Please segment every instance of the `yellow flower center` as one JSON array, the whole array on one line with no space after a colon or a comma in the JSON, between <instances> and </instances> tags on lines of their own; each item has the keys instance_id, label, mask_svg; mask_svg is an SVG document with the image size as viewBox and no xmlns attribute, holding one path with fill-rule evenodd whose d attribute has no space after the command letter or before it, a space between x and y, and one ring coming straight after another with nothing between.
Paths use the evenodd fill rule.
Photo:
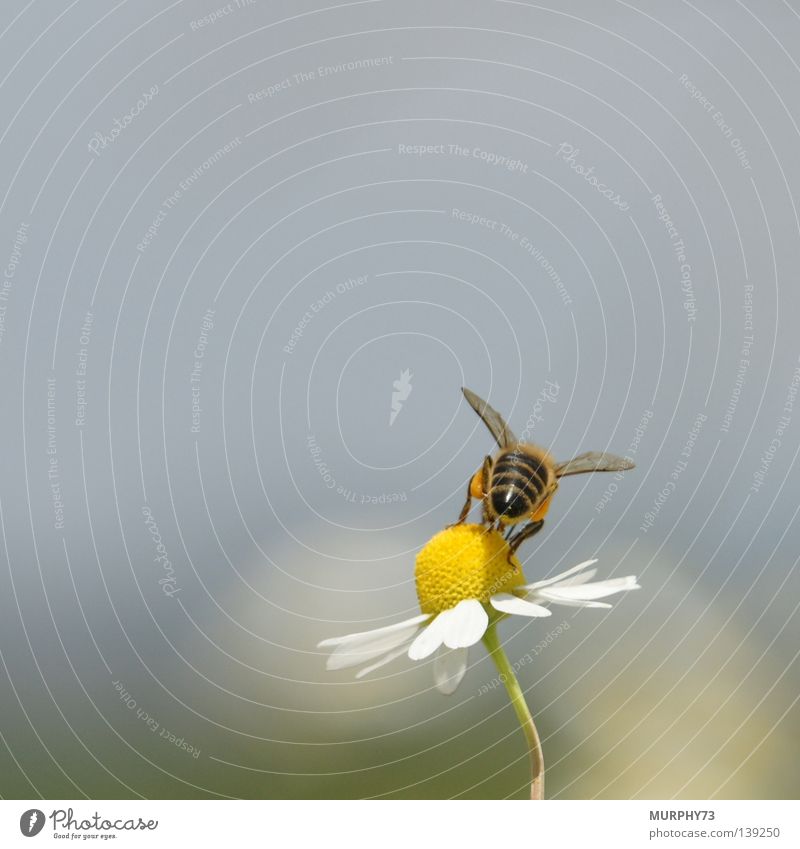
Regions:
<instances>
[{"instance_id":1,"label":"yellow flower center","mask_svg":"<svg viewBox=\"0 0 800 849\"><path fill-rule=\"evenodd\" d=\"M475 524L462 524L447 528L435 535L417 555L415 573L417 593L422 613L436 614L453 607L464 599L477 599L485 605L494 594L506 592L526 582L518 558L510 555L510 548L500 533Z\"/></svg>"}]
</instances>

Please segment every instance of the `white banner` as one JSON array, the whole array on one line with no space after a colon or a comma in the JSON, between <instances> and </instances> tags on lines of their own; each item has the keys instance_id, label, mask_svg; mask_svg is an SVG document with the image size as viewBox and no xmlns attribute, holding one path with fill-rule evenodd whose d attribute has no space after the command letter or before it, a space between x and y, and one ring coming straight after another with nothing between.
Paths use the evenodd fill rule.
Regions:
<instances>
[{"instance_id":1,"label":"white banner","mask_svg":"<svg viewBox=\"0 0 800 849\"><path fill-rule=\"evenodd\" d=\"M799 802L789 801L664 802L659 801L553 801L544 803L487 801L94 801L0 801L0 846L31 846L56 840L61 844L92 841L120 846L167 847L222 845L229 847L336 847L381 849L412 845L452 847L456 839L471 847L484 844L492 847L545 846L638 847L727 846L800 847Z\"/></svg>"}]
</instances>

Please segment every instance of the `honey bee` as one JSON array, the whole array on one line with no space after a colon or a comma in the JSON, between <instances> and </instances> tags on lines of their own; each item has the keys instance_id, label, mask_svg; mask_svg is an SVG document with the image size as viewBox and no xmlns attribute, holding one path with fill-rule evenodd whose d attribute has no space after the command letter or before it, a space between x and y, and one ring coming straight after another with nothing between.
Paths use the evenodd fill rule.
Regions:
<instances>
[{"instance_id":1,"label":"honey bee","mask_svg":"<svg viewBox=\"0 0 800 849\"><path fill-rule=\"evenodd\" d=\"M512 554L522 543L540 530L562 476L601 471L620 471L634 468L634 462L609 453L587 452L565 462L556 462L546 450L530 443L519 441L498 412L469 389L461 388L465 398L485 424L497 442L499 449L493 456L487 456L482 465L469 481L466 501L456 524L465 522L474 498L482 502L484 522L498 529L508 528L507 539ZM513 533L511 527L519 525L520 529Z\"/></svg>"}]
</instances>

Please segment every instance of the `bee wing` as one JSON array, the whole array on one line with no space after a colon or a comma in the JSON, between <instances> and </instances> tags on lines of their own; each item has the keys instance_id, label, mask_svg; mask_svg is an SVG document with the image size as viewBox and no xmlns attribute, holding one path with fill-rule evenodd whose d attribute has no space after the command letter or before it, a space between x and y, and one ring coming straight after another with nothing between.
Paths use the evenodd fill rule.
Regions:
<instances>
[{"instance_id":1,"label":"bee wing","mask_svg":"<svg viewBox=\"0 0 800 849\"><path fill-rule=\"evenodd\" d=\"M629 460L610 453L598 452L587 452L556 466L556 474L558 478L568 475L604 471L622 471L634 468L635 464Z\"/></svg>"},{"instance_id":2,"label":"bee wing","mask_svg":"<svg viewBox=\"0 0 800 849\"><path fill-rule=\"evenodd\" d=\"M518 440L508 426L503 417L486 402L469 389L462 387L462 391L467 401L486 425L501 448L509 447L517 444Z\"/></svg>"}]
</instances>

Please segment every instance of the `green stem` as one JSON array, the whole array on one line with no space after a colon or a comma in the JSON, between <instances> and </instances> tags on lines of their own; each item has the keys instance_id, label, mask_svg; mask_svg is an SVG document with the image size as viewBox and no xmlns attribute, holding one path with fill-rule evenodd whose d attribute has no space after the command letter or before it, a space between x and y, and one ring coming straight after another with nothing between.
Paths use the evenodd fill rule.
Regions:
<instances>
[{"instance_id":1,"label":"green stem","mask_svg":"<svg viewBox=\"0 0 800 849\"><path fill-rule=\"evenodd\" d=\"M496 629L496 622L491 622L483 638L484 643L492 658L500 674L501 679L505 685L519 722L525 735L529 750L532 776L531 791L531 800L544 800L544 763L540 740L531 714L525 701L524 696L512 667L500 643Z\"/></svg>"}]
</instances>

